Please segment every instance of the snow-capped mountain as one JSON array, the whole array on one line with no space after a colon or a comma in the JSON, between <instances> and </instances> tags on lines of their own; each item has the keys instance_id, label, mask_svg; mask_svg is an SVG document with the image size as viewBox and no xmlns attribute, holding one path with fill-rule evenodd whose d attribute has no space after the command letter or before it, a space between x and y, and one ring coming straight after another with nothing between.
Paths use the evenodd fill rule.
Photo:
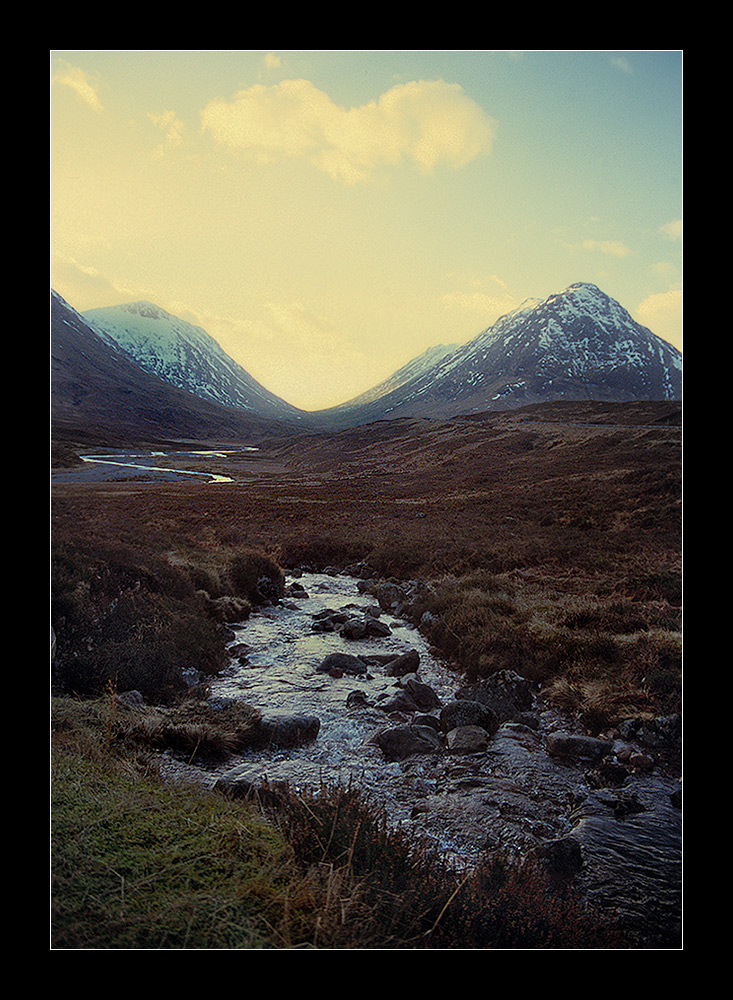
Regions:
<instances>
[{"instance_id":1,"label":"snow-capped mountain","mask_svg":"<svg viewBox=\"0 0 733 1000\"><path fill-rule=\"evenodd\" d=\"M305 416L303 412L266 389L230 357L206 331L170 314L152 303L140 301L112 307L93 309L84 313L84 318L101 339L123 353L142 369L199 397L258 416L297 422Z\"/></svg>"},{"instance_id":2,"label":"snow-capped mountain","mask_svg":"<svg viewBox=\"0 0 733 1000\"><path fill-rule=\"evenodd\" d=\"M128 441L219 440L254 441L284 433L289 425L280 420L264 418L197 396L145 370L113 344L102 339L83 316L52 289L51 298L51 414L54 439L121 445Z\"/></svg>"},{"instance_id":3,"label":"snow-capped mountain","mask_svg":"<svg viewBox=\"0 0 733 1000\"><path fill-rule=\"evenodd\" d=\"M631 401L681 399L682 388L681 352L636 322L624 308L591 283L577 283L543 301L530 299L465 344L442 353L428 365L414 363L418 373L406 378L390 380L358 399L326 412L337 418L365 421L400 416L447 416L492 410L507 410L534 403L559 400Z\"/></svg>"},{"instance_id":4,"label":"snow-capped mountain","mask_svg":"<svg viewBox=\"0 0 733 1000\"><path fill-rule=\"evenodd\" d=\"M357 412L361 408L380 399L397 390L433 369L440 361L455 351L457 345L435 345L410 361L382 382L352 399L329 410L320 412L333 413L338 412L346 414L352 411Z\"/></svg>"}]
</instances>

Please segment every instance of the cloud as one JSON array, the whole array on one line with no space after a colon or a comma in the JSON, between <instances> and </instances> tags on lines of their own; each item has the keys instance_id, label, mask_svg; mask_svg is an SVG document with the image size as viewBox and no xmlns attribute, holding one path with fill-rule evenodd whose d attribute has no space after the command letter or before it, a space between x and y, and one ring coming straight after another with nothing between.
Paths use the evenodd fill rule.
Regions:
<instances>
[{"instance_id":1,"label":"cloud","mask_svg":"<svg viewBox=\"0 0 733 1000\"><path fill-rule=\"evenodd\" d=\"M439 81L415 81L393 87L375 101L350 109L341 108L306 79L289 79L272 86L258 84L237 93L231 100L214 99L201 112L202 129L221 145L247 154L263 164L289 158L303 158L336 179L348 184L369 180L377 168L409 162L426 174L442 162L457 168L490 151L496 125L458 85Z\"/></svg>"},{"instance_id":2,"label":"cloud","mask_svg":"<svg viewBox=\"0 0 733 1000\"><path fill-rule=\"evenodd\" d=\"M682 350L682 291L678 289L672 289L667 292L652 294L641 302L636 311L637 320L657 335Z\"/></svg>"},{"instance_id":3,"label":"cloud","mask_svg":"<svg viewBox=\"0 0 733 1000\"><path fill-rule=\"evenodd\" d=\"M98 84L91 79L82 69L74 67L67 63L63 62L62 67L52 78L52 82L70 87L89 107L98 112L103 110L98 93Z\"/></svg>"},{"instance_id":4,"label":"cloud","mask_svg":"<svg viewBox=\"0 0 733 1000\"><path fill-rule=\"evenodd\" d=\"M659 228L661 232L672 240L682 240L682 219L675 219Z\"/></svg>"},{"instance_id":5,"label":"cloud","mask_svg":"<svg viewBox=\"0 0 733 1000\"><path fill-rule=\"evenodd\" d=\"M166 150L180 145L182 141L184 132L184 124L178 119L173 111L167 110L158 115L151 113L148 114L148 118L165 133L164 141L157 148L155 153L159 156L163 156Z\"/></svg>"},{"instance_id":6,"label":"cloud","mask_svg":"<svg viewBox=\"0 0 733 1000\"><path fill-rule=\"evenodd\" d=\"M604 254L617 257L624 257L631 254L633 251L620 241L604 241L587 239L583 242L582 247L587 250L593 251L597 251Z\"/></svg>"},{"instance_id":7,"label":"cloud","mask_svg":"<svg viewBox=\"0 0 733 1000\"><path fill-rule=\"evenodd\" d=\"M633 70L627 58L620 56L618 57L614 57L610 59L610 64L625 73L630 75L633 74Z\"/></svg>"}]
</instances>

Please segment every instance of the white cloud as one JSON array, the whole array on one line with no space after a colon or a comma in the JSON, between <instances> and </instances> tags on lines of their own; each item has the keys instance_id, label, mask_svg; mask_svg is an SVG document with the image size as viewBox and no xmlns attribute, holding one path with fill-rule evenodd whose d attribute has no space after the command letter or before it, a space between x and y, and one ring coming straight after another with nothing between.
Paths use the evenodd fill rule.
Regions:
<instances>
[{"instance_id":1,"label":"white cloud","mask_svg":"<svg viewBox=\"0 0 733 1000\"><path fill-rule=\"evenodd\" d=\"M661 232L672 240L682 240L682 219L675 219L659 228Z\"/></svg>"},{"instance_id":2,"label":"white cloud","mask_svg":"<svg viewBox=\"0 0 733 1000\"><path fill-rule=\"evenodd\" d=\"M183 139L184 127L183 123L178 119L173 111L167 110L158 115L152 114L148 114L148 118L166 134L163 143L158 146L156 151L157 155L162 156L166 150L180 145Z\"/></svg>"},{"instance_id":3,"label":"white cloud","mask_svg":"<svg viewBox=\"0 0 733 1000\"><path fill-rule=\"evenodd\" d=\"M326 94L304 79L290 79L272 86L256 85L235 94L231 100L217 99L210 102L201 113L202 129L221 145L249 154L263 164L290 157L303 157L334 178L349 184L368 180L376 169L411 161L420 171L429 172L440 162L458 168L490 150L496 124L456 85L438 81L415 81L393 87L377 100L349 110L338 106Z\"/></svg>"},{"instance_id":4,"label":"white cloud","mask_svg":"<svg viewBox=\"0 0 733 1000\"><path fill-rule=\"evenodd\" d=\"M478 314L476 320L485 327L491 325L501 317L515 309L520 303L510 292L505 282L498 275L493 275L488 278L469 282L473 287L463 290L446 293L440 298L445 309L457 309L467 313ZM493 287L483 288L488 282Z\"/></svg>"},{"instance_id":5,"label":"white cloud","mask_svg":"<svg viewBox=\"0 0 733 1000\"><path fill-rule=\"evenodd\" d=\"M588 239L584 241L582 245L585 250L596 251L606 255L618 257L624 257L630 255L633 251L620 241L605 241Z\"/></svg>"},{"instance_id":6,"label":"white cloud","mask_svg":"<svg viewBox=\"0 0 733 1000\"><path fill-rule=\"evenodd\" d=\"M611 65L630 75L634 73L630 63L626 57L618 56L620 57L613 57L610 61Z\"/></svg>"},{"instance_id":7,"label":"white cloud","mask_svg":"<svg viewBox=\"0 0 733 1000\"><path fill-rule=\"evenodd\" d=\"M103 110L98 93L98 84L94 81L81 69L63 62L60 69L52 78L52 82L70 87L89 107L98 112Z\"/></svg>"},{"instance_id":8,"label":"white cloud","mask_svg":"<svg viewBox=\"0 0 733 1000\"><path fill-rule=\"evenodd\" d=\"M672 289L666 292L651 295L641 302L636 311L636 319L658 336L682 350L682 291L678 289Z\"/></svg>"}]
</instances>

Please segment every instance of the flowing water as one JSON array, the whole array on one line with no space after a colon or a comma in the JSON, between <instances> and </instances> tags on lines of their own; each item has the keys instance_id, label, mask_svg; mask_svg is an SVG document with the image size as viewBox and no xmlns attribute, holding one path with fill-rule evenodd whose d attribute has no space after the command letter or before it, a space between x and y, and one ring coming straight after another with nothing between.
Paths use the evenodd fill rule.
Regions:
<instances>
[{"instance_id":1,"label":"flowing water","mask_svg":"<svg viewBox=\"0 0 733 1000\"><path fill-rule=\"evenodd\" d=\"M347 609L361 615L377 605L373 597L359 593L354 578L309 573L298 580L309 596L256 611L248 621L236 627L231 664L213 684L212 698L242 698L267 715L315 715L321 721L317 738L295 749L254 750L227 767L227 776L254 782L286 780L294 788L356 781L369 798L383 806L392 820L408 827L437 846L445 858L464 865L476 861L486 849L501 847L522 854L549 843L579 843L584 863L572 877L592 906L615 916L638 947L679 947L681 902L681 809L671 801L680 781L657 772L632 774L621 788L594 788L587 778L592 763L555 760L545 751L545 735L568 724L550 709L537 705L537 728L510 722L502 725L484 753L459 756L442 751L389 763L372 738L379 730L399 724L379 707L400 684L377 663L363 676L334 677L316 670L327 653L340 652L375 657L416 649L420 655L419 680L435 689L443 704L452 700L459 680L432 656L419 631L383 612L378 617L392 629L388 637L349 641L337 634L313 632L314 617L319 611ZM346 703L350 692L361 692L361 704Z\"/></svg>"},{"instance_id":2,"label":"flowing water","mask_svg":"<svg viewBox=\"0 0 733 1000\"><path fill-rule=\"evenodd\" d=\"M339 652L368 657L381 657L417 649L420 657L419 679L433 688L443 702L451 699L455 684L454 678L431 654L419 631L383 612L378 617L391 628L389 637L358 640L345 639L335 632L317 633L313 631L314 616L322 611L347 609L358 615L377 608L373 597L359 593L353 578L308 573L298 581L309 596L259 610L244 625L235 627L234 647L247 646L243 663L237 657L212 686L212 696L242 698L268 717L294 714L315 716L321 722L317 739L295 749L257 751L240 763L237 772L274 781L285 780L297 787L353 781L383 803L394 820L408 819L414 796L415 783L399 763L386 763L383 753L370 739L390 722L378 705L395 692L398 682L375 663L366 675L333 677L316 669L328 654ZM365 696L363 703L351 708L346 700L353 691Z\"/></svg>"}]
</instances>

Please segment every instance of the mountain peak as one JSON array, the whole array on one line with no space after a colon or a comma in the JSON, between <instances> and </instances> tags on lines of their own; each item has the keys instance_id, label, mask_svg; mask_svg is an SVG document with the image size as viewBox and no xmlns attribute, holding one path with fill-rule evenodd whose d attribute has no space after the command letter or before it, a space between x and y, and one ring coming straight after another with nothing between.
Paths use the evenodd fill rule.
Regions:
<instances>
[{"instance_id":1,"label":"mountain peak","mask_svg":"<svg viewBox=\"0 0 733 1000\"><path fill-rule=\"evenodd\" d=\"M142 369L200 398L215 402L220 405L271 419L297 421L302 418L302 412L266 389L230 357L205 330L170 314L155 304L142 300L113 307L93 309L84 314L85 319L100 339L120 351Z\"/></svg>"},{"instance_id":2,"label":"mountain peak","mask_svg":"<svg viewBox=\"0 0 733 1000\"><path fill-rule=\"evenodd\" d=\"M117 307L123 311L143 318L154 319L171 319L170 314L161 308L150 302L145 300L140 301L125 303Z\"/></svg>"}]
</instances>

